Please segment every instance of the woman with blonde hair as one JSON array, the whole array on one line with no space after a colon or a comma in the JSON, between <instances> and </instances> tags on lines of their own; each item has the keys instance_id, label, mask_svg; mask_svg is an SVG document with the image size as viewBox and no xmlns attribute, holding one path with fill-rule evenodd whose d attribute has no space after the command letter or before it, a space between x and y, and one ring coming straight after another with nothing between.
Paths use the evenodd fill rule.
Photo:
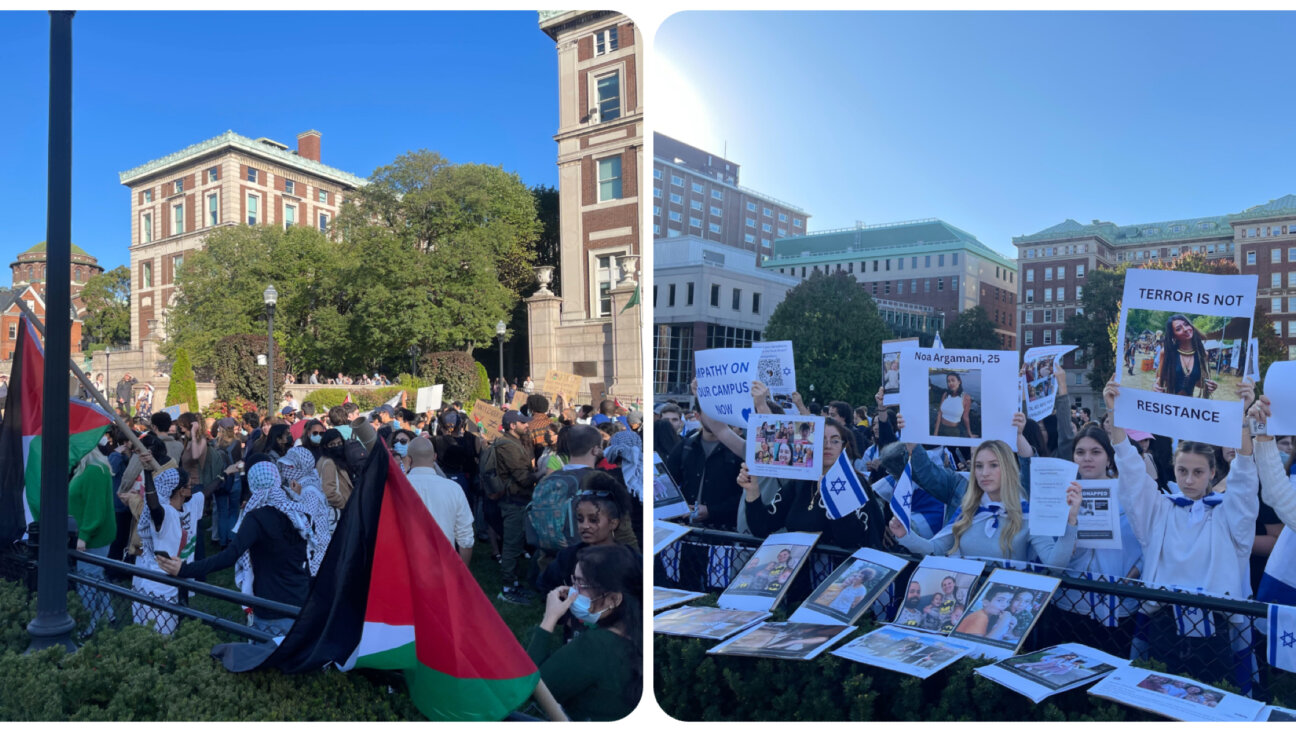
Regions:
<instances>
[{"instance_id":1,"label":"woman with blonde hair","mask_svg":"<svg viewBox=\"0 0 1296 732\"><path fill-rule=\"evenodd\" d=\"M1032 561L1037 557L1046 565L1065 567L1071 558L1077 536L1077 517L1081 499L1080 487L1074 483L1066 489L1066 502L1069 508L1066 529L1061 537L1032 536L1029 529L1029 505L1024 501L1017 458L1005 442L989 439L976 448L969 482L954 520L929 540L906 530L899 518L893 518L889 525L890 531L905 547L918 554L982 557Z\"/></svg>"}]
</instances>

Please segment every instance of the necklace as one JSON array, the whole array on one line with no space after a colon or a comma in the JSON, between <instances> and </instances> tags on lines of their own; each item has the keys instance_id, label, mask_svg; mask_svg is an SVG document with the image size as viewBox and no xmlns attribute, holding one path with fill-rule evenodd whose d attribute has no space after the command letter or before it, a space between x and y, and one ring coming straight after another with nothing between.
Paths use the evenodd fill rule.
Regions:
<instances>
[{"instance_id":1,"label":"necklace","mask_svg":"<svg viewBox=\"0 0 1296 732\"><path fill-rule=\"evenodd\" d=\"M1177 349L1179 354L1185 356L1192 356L1196 355L1195 350L1188 350L1186 351L1182 349Z\"/></svg>"}]
</instances>

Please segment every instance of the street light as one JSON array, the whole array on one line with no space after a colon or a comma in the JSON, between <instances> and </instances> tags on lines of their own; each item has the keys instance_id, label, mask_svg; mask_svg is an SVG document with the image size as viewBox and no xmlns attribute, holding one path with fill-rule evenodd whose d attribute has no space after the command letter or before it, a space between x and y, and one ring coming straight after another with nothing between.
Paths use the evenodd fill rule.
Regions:
<instances>
[{"instance_id":1,"label":"street light","mask_svg":"<svg viewBox=\"0 0 1296 732\"><path fill-rule=\"evenodd\" d=\"M416 376L416 360L420 352L419 346L416 344L411 344L408 349L408 353L411 359L411 367L410 374L412 378Z\"/></svg>"},{"instance_id":2,"label":"street light","mask_svg":"<svg viewBox=\"0 0 1296 732\"><path fill-rule=\"evenodd\" d=\"M263 297L266 308L268 325L268 341L267 358L268 380L268 414L273 415L275 410L274 396L275 392L274 379L274 335L273 318L278 294L272 283L264 292Z\"/></svg>"},{"instance_id":3,"label":"street light","mask_svg":"<svg viewBox=\"0 0 1296 732\"><path fill-rule=\"evenodd\" d=\"M499 395L501 406L504 405L506 390L506 382L504 378L504 363L503 356L504 338L507 328L506 323L502 320L497 322L496 327L499 349L499 372L501 381L500 384Z\"/></svg>"}]
</instances>

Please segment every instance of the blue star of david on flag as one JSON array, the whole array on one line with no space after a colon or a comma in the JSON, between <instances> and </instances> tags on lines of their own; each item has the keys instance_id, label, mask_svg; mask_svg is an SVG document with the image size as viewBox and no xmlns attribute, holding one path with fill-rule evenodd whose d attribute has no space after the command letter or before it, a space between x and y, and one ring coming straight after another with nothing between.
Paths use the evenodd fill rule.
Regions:
<instances>
[{"instance_id":1,"label":"blue star of david on flag","mask_svg":"<svg viewBox=\"0 0 1296 732\"><path fill-rule=\"evenodd\" d=\"M1267 653L1269 664L1288 671L1296 671L1296 607L1285 605L1269 604Z\"/></svg>"},{"instance_id":2,"label":"blue star of david on flag","mask_svg":"<svg viewBox=\"0 0 1296 732\"><path fill-rule=\"evenodd\" d=\"M906 531L911 530L911 518L910 513L914 496L914 486L910 466L906 464L904 472L897 478L888 475L887 480L892 484L892 495L890 501L890 505L894 514L902 523L905 527Z\"/></svg>"},{"instance_id":3,"label":"blue star of david on flag","mask_svg":"<svg viewBox=\"0 0 1296 732\"><path fill-rule=\"evenodd\" d=\"M844 450L837 460L820 481L821 493L826 511L831 519L840 519L866 504L868 496L855 473Z\"/></svg>"}]
</instances>

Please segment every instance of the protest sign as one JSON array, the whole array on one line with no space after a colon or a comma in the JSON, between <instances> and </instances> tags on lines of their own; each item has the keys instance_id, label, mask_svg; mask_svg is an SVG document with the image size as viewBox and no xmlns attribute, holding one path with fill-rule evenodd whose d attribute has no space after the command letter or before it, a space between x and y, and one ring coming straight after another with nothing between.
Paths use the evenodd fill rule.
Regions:
<instances>
[{"instance_id":1,"label":"protest sign","mask_svg":"<svg viewBox=\"0 0 1296 732\"><path fill-rule=\"evenodd\" d=\"M1036 456L1030 460L1030 507L1029 524L1031 536L1061 536L1065 531L1069 510L1066 501L1066 490L1077 474L1077 465L1070 461L1054 458L1044 458Z\"/></svg>"},{"instance_id":2,"label":"protest sign","mask_svg":"<svg viewBox=\"0 0 1296 732\"><path fill-rule=\"evenodd\" d=\"M655 633L692 637L715 640L725 639L770 617L770 612L747 611L709 607L687 606L659 614L654 617L653 629Z\"/></svg>"},{"instance_id":3,"label":"protest sign","mask_svg":"<svg viewBox=\"0 0 1296 732\"><path fill-rule=\"evenodd\" d=\"M1129 665L1129 661L1104 653L1083 645L1068 643L1005 659L991 665L978 668L974 672L1029 698L1037 704L1048 697L1100 679L1118 669Z\"/></svg>"},{"instance_id":4,"label":"protest sign","mask_svg":"<svg viewBox=\"0 0 1296 732\"><path fill-rule=\"evenodd\" d=\"M926 556L909 578L905 598L892 622L898 625L947 635L962 618L985 565L981 561L951 557Z\"/></svg>"},{"instance_id":5,"label":"protest sign","mask_svg":"<svg viewBox=\"0 0 1296 732\"><path fill-rule=\"evenodd\" d=\"M166 407L161 411L171 417L172 421L178 420L181 415L187 410L187 404L179 404Z\"/></svg>"},{"instance_id":6,"label":"protest sign","mask_svg":"<svg viewBox=\"0 0 1296 732\"><path fill-rule=\"evenodd\" d=\"M919 347L919 338L906 338L904 339L884 340L881 345L882 357L882 382L884 394L883 406L899 406L901 378L901 351Z\"/></svg>"},{"instance_id":7,"label":"protest sign","mask_svg":"<svg viewBox=\"0 0 1296 732\"><path fill-rule=\"evenodd\" d=\"M590 382L589 386L591 397L591 404L595 406L596 412L601 401L607 398L605 382Z\"/></svg>"},{"instance_id":8,"label":"protest sign","mask_svg":"<svg viewBox=\"0 0 1296 732\"><path fill-rule=\"evenodd\" d=\"M1122 549L1122 534L1120 524L1120 505L1116 479L1109 480L1080 480L1082 499L1077 518L1077 536L1076 549ZM1034 521L1034 497L1032 484L1031 520Z\"/></svg>"},{"instance_id":9,"label":"protest sign","mask_svg":"<svg viewBox=\"0 0 1296 732\"><path fill-rule=\"evenodd\" d=\"M414 411L421 414L429 410L439 410L442 406L444 385L439 384L421 388L416 392L416 406Z\"/></svg>"},{"instance_id":10,"label":"protest sign","mask_svg":"<svg viewBox=\"0 0 1296 732\"><path fill-rule=\"evenodd\" d=\"M1274 361L1266 371L1264 381L1264 394L1269 397L1272 413L1268 421L1266 430L1269 435L1296 435L1296 361Z\"/></svg>"},{"instance_id":11,"label":"protest sign","mask_svg":"<svg viewBox=\"0 0 1296 732\"><path fill-rule=\"evenodd\" d=\"M949 637L967 641L976 645L976 652L984 656L1001 659L1014 655L1037 620L1060 583L1059 579L1043 575L997 568L990 576Z\"/></svg>"},{"instance_id":12,"label":"protest sign","mask_svg":"<svg viewBox=\"0 0 1296 732\"><path fill-rule=\"evenodd\" d=\"M705 596L706 593L680 590L653 586L653 613L688 602Z\"/></svg>"},{"instance_id":13,"label":"protest sign","mask_svg":"<svg viewBox=\"0 0 1296 732\"><path fill-rule=\"evenodd\" d=\"M549 369L541 385L541 392L552 398L561 394L567 402L574 400L580 392L582 384L582 377L578 375L564 372L554 369Z\"/></svg>"},{"instance_id":14,"label":"protest sign","mask_svg":"<svg viewBox=\"0 0 1296 732\"><path fill-rule=\"evenodd\" d=\"M822 474L824 431L824 417L751 413L746 428L746 461L750 475L805 480L818 480Z\"/></svg>"},{"instance_id":15,"label":"protest sign","mask_svg":"<svg viewBox=\"0 0 1296 732\"><path fill-rule=\"evenodd\" d=\"M514 393L513 397L509 403L509 408L513 410L520 410L524 406L529 395L523 391L519 390Z\"/></svg>"},{"instance_id":16,"label":"protest sign","mask_svg":"<svg viewBox=\"0 0 1296 732\"><path fill-rule=\"evenodd\" d=\"M1121 388L1114 407L1117 426L1229 447L1240 447L1243 407L1235 390L1243 377L1232 361L1221 357L1223 342L1250 341L1257 288L1256 275L1215 275L1156 270L1130 269L1126 275L1117 339L1120 358L1115 377ZM1206 347L1207 340L1220 342L1213 359Z\"/></svg>"},{"instance_id":17,"label":"protest sign","mask_svg":"<svg viewBox=\"0 0 1296 732\"><path fill-rule=\"evenodd\" d=\"M754 379L763 382L769 389L771 395L787 395L797 392L792 340L754 343L752 349L756 362L753 369Z\"/></svg>"},{"instance_id":18,"label":"protest sign","mask_svg":"<svg viewBox=\"0 0 1296 732\"><path fill-rule=\"evenodd\" d=\"M678 540L690 531L691 527L657 519L654 522L653 551L654 555L658 553L663 549Z\"/></svg>"},{"instance_id":19,"label":"protest sign","mask_svg":"<svg viewBox=\"0 0 1296 732\"><path fill-rule=\"evenodd\" d=\"M770 623L766 622L708 650L709 654L750 656L791 660L811 660L842 638L854 632L857 628L835 624L798 623L790 622Z\"/></svg>"},{"instance_id":20,"label":"protest sign","mask_svg":"<svg viewBox=\"0 0 1296 732\"><path fill-rule=\"evenodd\" d=\"M751 370L753 366L752 349L725 348L721 349L709 349L695 352L695 376L697 380L697 396L700 408L708 416L735 427L746 427L748 417L753 411L753 402L750 390L751 381L756 380Z\"/></svg>"},{"instance_id":21,"label":"protest sign","mask_svg":"<svg viewBox=\"0 0 1296 732\"><path fill-rule=\"evenodd\" d=\"M774 607L786 592L793 579L808 559L810 550L819 537L819 533L801 532L786 532L772 535L758 548L735 578L717 600L718 606L732 609L768 611Z\"/></svg>"},{"instance_id":22,"label":"protest sign","mask_svg":"<svg viewBox=\"0 0 1296 732\"><path fill-rule=\"evenodd\" d=\"M497 406L481 400L476 400L469 414L469 419L479 426L482 436L487 442L491 442L501 434L503 411Z\"/></svg>"},{"instance_id":23,"label":"protest sign","mask_svg":"<svg viewBox=\"0 0 1296 732\"><path fill-rule=\"evenodd\" d=\"M1114 671L1091 688L1089 694L1145 710L1181 721L1249 722L1257 719L1266 708L1264 703L1203 684L1189 678L1125 665Z\"/></svg>"},{"instance_id":24,"label":"protest sign","mask_svg":"<svg viewBox=\"0 0 1296 732\"><path fill-rule=\"evenodd\" d=\"M809 595L805 601L788 619L793 622L840 623L853 625L873 604L877 597L890 586L900 571L907 566L907 561L899 557L863 547L848 558Z\"/></svg>"},{"instance_id":25,"label":"protest sign","mask_svg":"<svg viewBox=\"0 0 1296 732\"><path fill-rule=\"evenodd\" d=\"M1054 370L1063 356L1077 347L1070 345L1058 345L1032 348L1027 350L1023 356L1022 373L1023 396L1025 403L1024 411L1029 418L1038 421L1043 419L1054 412L1056 396L1059 386Z\"/></svg>"},{"instance_id":26,"label":"protest sign","mask_svg":"<svg viewBox=\"0 0 1296 732\"><path fill-rule=\"evenodd\" d=\"M914 443L973 447L988 439L1000 439L1016 449L1016 430L1012 424L1017 401L1009 396L1019 393L1017 354L1011 351L993 351L913 348L901 352L901 376L900 411L906 418L905 439Z\"/></svg>"},{"instance_id":27,"label":"protest sign","mask_svg":"<svg viewBox=\"0 0 1296 732\"><path fill-rule=\"evenodd\" d=\"M654 451L653 455L654 519L669 519L689 515L690 509L676 483L658 454Z\"/></svg>"},{"instance_id":28,"label":"protest sign","mask_svg":"<svg viewBox=\"0 0 1296 732\"><path fill-rule=\"evenodd\" d=\"M847 644L831 653L835 656L925 679L971 652L974 648L969 644L894 626L880 628Z\"/></svg>"}]
</instances>

